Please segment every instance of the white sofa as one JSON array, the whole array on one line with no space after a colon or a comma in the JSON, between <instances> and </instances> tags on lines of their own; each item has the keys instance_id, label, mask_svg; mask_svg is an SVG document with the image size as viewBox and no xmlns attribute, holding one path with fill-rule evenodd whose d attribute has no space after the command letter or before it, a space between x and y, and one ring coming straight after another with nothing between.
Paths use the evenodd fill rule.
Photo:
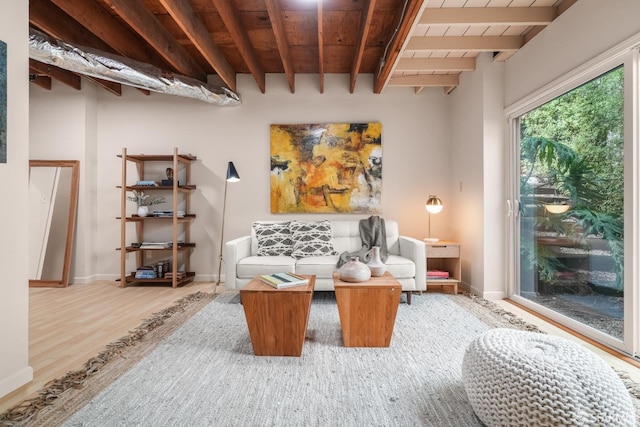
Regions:
<instances>
[{"instance_id":1,"label":"white sofa","mask_svg":"<svg viewBox=\"0 0 640 427\"><path fill-rule=\"evenodd\" d=\"M225 251L225 288L230 289L239 289L258 275L287 271L299 274L316 276L315 291L334 291L332 276L340 255L313 256L297 259L290 256L258 256L258 242L254 228L252 226L251 234L226 242ZM426 270L425 247L423 241L400 235L397 221L385 220L386 239L389 256L385 263L389 272L401 283L403 291L407 293L409 303L411 291L426 291ZM359 220L331 220L332 242L338 254L357 251L362 248L359 226ZM276 223L285 221L259 221L260 224Z\"/></svg>"}]
</instances>

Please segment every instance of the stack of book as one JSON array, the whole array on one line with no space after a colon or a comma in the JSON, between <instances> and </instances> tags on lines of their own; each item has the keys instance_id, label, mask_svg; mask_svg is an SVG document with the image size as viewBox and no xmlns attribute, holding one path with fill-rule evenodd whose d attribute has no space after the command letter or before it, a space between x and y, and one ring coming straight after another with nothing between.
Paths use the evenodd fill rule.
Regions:
<instances>
[{"instance_id":1,"label":"stack of book","mask_svg":"<svg viewBox=\"0 0 640 427\"><path fill-rule=\"evenodd\" d=\"M173 217L173 210L154 210L153 212L153 216L158 217ZM186 212L179 210L177 212L177 217L182 218L184 218Z\"/></svg>"},{"instance_id":2,"label":"stack of book","mask_svg":"<svg viewBox=\"0 0 640 427\"><path fill-rule=\"evenodd\" d=\"M166 272L164 275L165 279L172 279L175 273L177 280L183 279L186 275L186 273L181 271L177 271L179 272Z\"/></svg>"},{"instance_id":3,"label":"stack of book","mask_svg":"<svg viewBox=\"0 0 640 427\"><path fill-rule=\"evenodd\" d=\"M151 266L142 266L144 267L140 267L136 270L135 277L137 279L155 279L157 278L157 274L153 267Z\"/></svg>"},{"instance_id":4,"label":"stack of book","mask_svg":"<svg viewBox=\"0 0 640 427\"><path fill-rule=\"evenodd\" d=\"M171 248L173 244L171 240L166 242L141 242L139 248L142 249L164 249Z\"/></svg>"},{"instance_id":5,"label":"stack of book","mask_svg":"<svg viewBox=\"0 0 640 427\"><path fill-rule=\"evenodd\" d=\"M135 185L138 186L145 186L149 187L154 186L158 186L158 183L154 181L148 180L138 180L140 181L136 181Z\"/></svg>"},{"instance_id":6,"label":"stack of book","mask_svg":"<svg viewBox=\"0 0 640 427\"><path fill-rule=\"evenodd\" d=\"M309 279L302 276L297 275L293 273L277 273L273 274L260 275L260 279L261 281L277 289L279 289L297 286L305 285L309 283Z\"/></svg>"},{"instance_id":7,"label":"stack of book","mask_svg":"<svg viewBox=\"0 0 640 427\"><path fill-rule=\"evenodd\" d=\"M445 271L437 270L430 270L428 271L427 272L427 278L428 280L439 279L449 279L449 272Z\"/></svg>"}]
</instances>

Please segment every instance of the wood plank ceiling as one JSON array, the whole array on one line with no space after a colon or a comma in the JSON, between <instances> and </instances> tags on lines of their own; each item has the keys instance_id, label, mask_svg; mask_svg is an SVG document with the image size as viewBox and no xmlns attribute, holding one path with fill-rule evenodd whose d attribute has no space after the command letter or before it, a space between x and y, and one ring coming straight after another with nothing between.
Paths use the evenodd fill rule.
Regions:
<instances>
[{"instance_id":1,"label":"wood plank ceiling","mask_svg":"<svg viewBox=\"0 0 640 427\"><path fill-rule=\"evenodd\" d=\"M473 72L477 55L482 52L491 52L495 61L505 61L577 0L30 0L30 26L60 40L148 63L167 71L205 81L208 75L217 74L222 84L235 91L237 74L251 74L260 92L267 92L265 73L285 74L291 92L295 94L295 74L318 74L318 91L323 93L325 74L342 73L350 75L350 92L353 94L359 74L373 74L373 92L378 93L393 87L413 87L417 93L428 87L439 87L448 93L457 87L461 72ZM71 71L30 60L30 81L50 90L52 79L79 89L82 79ZM121 84L89 76L90 81L117 95L121 93Z\"/></svg>"}]
</instances>

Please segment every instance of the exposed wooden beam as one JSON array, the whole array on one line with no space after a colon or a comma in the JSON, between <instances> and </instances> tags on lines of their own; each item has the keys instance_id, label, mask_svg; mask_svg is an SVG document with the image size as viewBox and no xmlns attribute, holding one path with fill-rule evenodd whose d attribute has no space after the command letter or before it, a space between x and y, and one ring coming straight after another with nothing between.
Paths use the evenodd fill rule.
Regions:
<instances>
[{"instance_id":1,"label":"exposed wooden beam","mask_svg":"<svg viewBox=\"0 0 640 427\"><path fill-rule=\"evenodd\" d=\"M235 72L211 37L209 31L188 0L159 0L178 25L197 49L214 69L223 82L232 90L236 91L236 77Z\"/></svg>"},{"instance_id":2,"label":"exposed wooden beam","mask_svg":"<svg viewBox=\"0 0 640 427\"><path fill-rule=\"evenodd\" d=\"M104 0L108 5L170 64L180 73L202 81L206 81L206 73L188 53L185 49L158 20L151 11L149 11L141 0Z\"/></svg>"},{"instance_id":3,"label":"exposed wooden beam","mask_svg":"<svg viewBox=\"0 0 640 427\"><path fill-rule=\"evenodd\" d=\"M409 71L474 71L476 67L476 58L403 58L398 61L394 72Z\"/></svg>"},{"instance_id":4,"label":"exposed wooden beam","mask_svg":"<svg viewBox=\"0 0 640 427\"><path fill-rule=\"evenodd\" d=\"M30 72L40 75L45 75L53 78L68 86L77 90L81 90L81 78L76 74L52 65L46 64L29 58L29 64Z\"/></svg>"},{"instance_id":5,"label":"exposed wooden beam","mask_svg":"<svg viewBox=\"0 0 640 427\"><path fill-rule=\"evenodd\" d=\"M90 76L84 76L89 80L111 93L117 96L121 96L122 92L122 88L121 84L114 82Z\"/></svg>"},{"instance_id":6,"label":"exposed wooden beam","mask_svg":"<svg viewBox=\"0 0 640 427\"><path fill-rule=\"evenodd\" d=\"M422 25L443 25L448 26L465 25L480 25L484 26L497 25L548 25L557 17L558 11L556 7L493 7L487 8L464 7L460 8L425 8L419 23Z\"/></svg>"},{"instance_id":7,"label":"exposed wooden beam","mask_svg":"<svg viewBox=\"0 0 640 427\"><path fill-rule=\"evenodd\" d=\"M518 36L427 36L425 37L412 37L409 41L406 47L406 52L417 51L475 51L473 52L489 51L518 50L524 43L524 36Z\"/></svg>"},{"instance_id":8,"label":"exposed wooden beam","mask_svg":"<svg viewBox=\"0 0 640 427\"><path fill-rule=\"evenodd\" d=\"M52 81L50 77L36 74L31 72L30 77L30 82L46 90L51 90L52 85Z\"/></svg>"},{"instance_id":9,"label":"exposed wooden beam","mask_svg":"<svg viewBox=\"0 0 640 427\"><path fill-rule=\"evenodd\" d=\"M324 45L323 22L323 12L322 1L318 1L317 6L317 13L318 41L318 56L319 66L318 70L319 74L319 89L320 93L324 93Z\"/></svg>"},{"instance_id":10,"label":"exposed wooden beam","mask_svg":"<svg viewBox=\"0 0 640 427\"><path fill-rule=\"evenodd\" d=\"M395 63L408 36L422 6L423 0L407 0L402 21L398 23L397 31L393 32L389 41L390 45L387 51L386 57L381 58L381 62L378 70L374 77L374 93L380 93L389 79Z\"/></svg>"},{"instance_id":11,"label":"exposed wooden beam","mask_svg":"<svg viewBox=\"0 0 640 427\"><path fill-rule=\"evenodd\" d=\"M278 0L265 0L265 2L275 37L282 61L283 68L292 94L295 93L295 78L292 59L291 57L282 19L282 13L279 2Z\"/></svg>"},{"instance_id":12,"label":"exposed wooden beam","mask_svg":"<svg viewBox=\"0 0 640 427\"><path fill-rule=\"evenodd\" d=\"M91 32L118 53L123 56L147 63L159 65L159 62L166 65L166 62L140 42L137 41L138 39L137 35L115 18L105 9L93 0L50 0L53 3L74 19L79 22ZM70 40L65 37L59 37L63 40ZM93 43L88 47L97 47ZM104 47L97 49L106 50Z\"/></svg>"},{"instance_id":13,"label":"exposed wooden beam","mask_svg":"<svg viewBox=\"0 0 640 427\"><path fill-rule=\"evenodd\" d=\"M110 46L101 39L78 23L67 14L48 0L29 0L29 19L30 23L36 26L51 36L60 40L71 43L93 48L107 52L116 52Z\"/></svg>"},{"instance_id":14,"label":"exposed wooden beam","mask_svg":"<svg viewBox=\"0 0 640 427\"><path fill-rule=\"evenodd\" d=\"M415 87L414 90L414 94L418 95L419 94L426 88L423 86L418 86L420 87Z\"/></svg>"},{"instance_id":15,"label":"exposed wooden beam","mask_svg":"<svg viewBox=\"0 0 640 427\"><path fill-rule=\"evenodd\" d=\"M360 29L358 33L358 38L356 44L356 51L351 69L350 78L350 93L354 93L356 81L359 71L370 28L376 1L377 0L365 0L360 20Z\"/></svg>"},{"instance_id":16,"label":"exposed wooden beam","mask_svg":"<svg viewBox=\"0 0 640 427\"><path fill-rule=\"evenodd\" d=\"M459 75L449 74L451 75L421 75L403 76L391 77L387 86L402 87L434 86L457 86L459 83Z\"/></svg>"},{"instance_id":17,"label":"exposed wooden beam","mask_svg":"<svg viewBox=\"0 0 640 427\"><path fill-rule=\"evenodd\" d=\"M265 73L259 62L257 55L245 30L240 19L239 15L232 2L228 0L212 0L221 18L231 35L240 53L257 83L262 93L265 93ZM130 1L128 0L119 0L122 1Z\"/></svg>"},{"instance_id":18,"label":"exposed wooden beam","mask_svg":"<svg viewBox=\"0 0 640 427\"><path fill-rule=\"evenodd\" d=\"M445 86L443 89L443 90L445 94L449 94L458 86Z\"/></svg>"}]
</instances>

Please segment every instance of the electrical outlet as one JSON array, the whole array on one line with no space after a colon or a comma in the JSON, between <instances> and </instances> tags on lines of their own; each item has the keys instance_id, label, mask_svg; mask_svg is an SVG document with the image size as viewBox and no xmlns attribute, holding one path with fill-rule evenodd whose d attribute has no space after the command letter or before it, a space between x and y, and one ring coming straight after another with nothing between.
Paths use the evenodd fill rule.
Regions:
<instances>
[{"instance_id":1,"label":"electrical outlet","mask_svg":"<svg viewBox=\"0 0 640 427\"><path fill-rule=\"evenodd\" d=\"M151 259L152 257L152 255L150 251L147 251L146 253L146 257L147 259Z\"/></svg>"}]
</instances>

